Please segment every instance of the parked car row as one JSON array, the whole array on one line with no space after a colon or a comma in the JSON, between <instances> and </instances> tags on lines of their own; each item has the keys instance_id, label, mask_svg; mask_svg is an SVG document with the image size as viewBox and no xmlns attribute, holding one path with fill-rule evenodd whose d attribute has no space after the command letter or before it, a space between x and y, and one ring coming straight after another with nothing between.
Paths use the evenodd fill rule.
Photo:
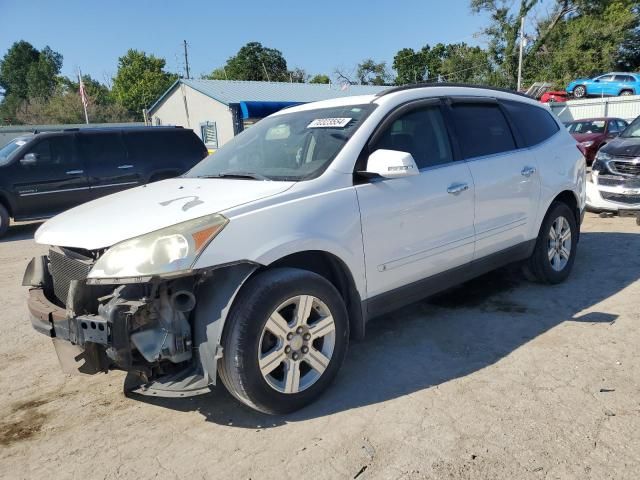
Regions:
<instances>
[{"instance_id":1,"label":"parked car row","mask_svg":"<svg viewBox=\"0 0 640 480\"><path fill-rule=\"evenodd\" d=\"M60 132L42 132L16 138L0 148L0 236L6 233L11 218L17 221L49 218L70 208L96 198L129 188L179 175L187 171L207 155L206 147L193 131L177 127L137 127L114 129L71 129Z\"/></svg>"}]
</instances>

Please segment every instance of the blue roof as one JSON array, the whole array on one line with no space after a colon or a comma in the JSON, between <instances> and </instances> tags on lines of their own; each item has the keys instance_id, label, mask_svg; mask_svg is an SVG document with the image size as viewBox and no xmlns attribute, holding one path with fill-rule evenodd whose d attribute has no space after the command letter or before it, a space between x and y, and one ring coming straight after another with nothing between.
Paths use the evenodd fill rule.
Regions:
<instances>
[{"instance_id":1,"label":"blue roof","mask_svg":"<svg viewBox=\"0 0 640 480\"><path fill-rule=\"evenodd\" d=\"M389 88L388 86L351 85L342 91L341 86L334 84L319 84L276 82L221 80L178 79L149 109L150 113L162 103L163 99L175 89L181 83L194 89L201 93L226 105L244 102L279 102L291 104L296 103L305 103L349 96L375 94Z\"/></svg>"}]
</instances>

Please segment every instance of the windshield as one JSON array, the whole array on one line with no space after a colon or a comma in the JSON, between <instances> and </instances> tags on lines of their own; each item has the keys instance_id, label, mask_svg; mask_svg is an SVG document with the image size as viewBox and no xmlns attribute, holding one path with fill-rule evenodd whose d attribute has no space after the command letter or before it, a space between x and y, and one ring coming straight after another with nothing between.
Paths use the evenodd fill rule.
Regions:
<instances>
[{"instance_id":1,"label":"windshield","mask_svg":"<svg viewBox=\"0 0 640 480\"><path fill-rule=\"evenodd\" d=\"M0 166L7 164L12 153L27 143L27 139L20 137L14 139L2 147L0 149Z\"/></svg>"},{"instance_id":2,"label":"windshield","mask_svg":"<svg viewBox=\"0 0 640 480\"><path fill-rule=\"evenodd\" d=\"M260 121L234 138L213 154L207 157L185 175L187 177L222 177L249 178L265 180L299 181L320 175L329 165L375 106L369 104L336 107L296 112L268 117Z\"/></svg>"},{"instance_id":3,"label":"windshield","mask_svg":"<svg viewBox=\"0 0 640 480\"><path fill-rule=\"evenodd\" d=\"M620 135L620 137L627 138L636 138L640 137L640 117L637 117Z\"/></svg>"},{"instance_id":4,"label":"windshield","mask_svg":"<svg viewBox=\"0 0 640 480\"><path fill-rule=\"evenodd\" d=\"M570 133L581 134L600 133L604 133L606 121L602 120L595 120L593 121L585 121L569 123L567 127Z\"/></svg>"}]
</instances>

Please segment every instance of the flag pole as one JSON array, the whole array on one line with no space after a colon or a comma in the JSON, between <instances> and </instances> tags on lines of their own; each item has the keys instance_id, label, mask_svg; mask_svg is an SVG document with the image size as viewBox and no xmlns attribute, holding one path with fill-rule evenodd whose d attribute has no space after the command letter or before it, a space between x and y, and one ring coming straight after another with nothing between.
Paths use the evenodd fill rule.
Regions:
<instances>
[{"instance_id":1,"label":"flag pole","mask_svg":"<svg viewBox=\"0 0 640 480\"><path fill-rule=\"evenodd\" d=\"M89 122L87 110L87 105L86 92L84 91L84 87L80 68L78 67L79 89L84 110L85 119L85 123L89 125Z\"/></svg>"}]
</instances>

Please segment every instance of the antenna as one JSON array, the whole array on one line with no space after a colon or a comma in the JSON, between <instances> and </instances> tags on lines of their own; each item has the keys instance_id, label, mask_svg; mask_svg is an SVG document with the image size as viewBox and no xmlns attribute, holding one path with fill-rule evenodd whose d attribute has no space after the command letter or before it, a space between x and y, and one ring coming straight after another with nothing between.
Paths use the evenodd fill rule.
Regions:
<instances>
[{"instance_id":1,"label":"antenna","mask_svg":"<svg viewBox=\"0 0 640 480\"><path fill-rule=\"evenodd\" d=\"M187 40L183 40L184 50L184 56L186 71L186 78L189 79L190 77L190 73L188 59Z\"/></svg>"}]
</instances>

